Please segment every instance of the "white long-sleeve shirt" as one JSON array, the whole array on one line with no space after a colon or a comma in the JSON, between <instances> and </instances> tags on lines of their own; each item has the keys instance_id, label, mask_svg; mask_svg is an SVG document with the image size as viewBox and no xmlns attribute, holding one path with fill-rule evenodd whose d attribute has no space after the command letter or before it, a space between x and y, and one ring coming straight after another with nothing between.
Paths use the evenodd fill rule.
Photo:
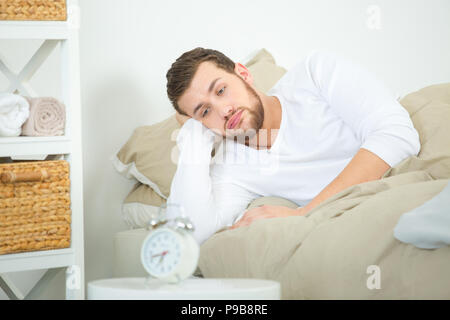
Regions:
<instances>
[{"instance_id":1,"label":"white long-sleeve shirt","mask_svg":"<svg viewBox=\"0 0 450 320\"><path fill-rule=\"evenodd\" d=\"M384 85L362 67L332 53L321 51L313 51L286 73L268 93L269 96L276 96L281 104L282 117L279 131L271 148L258 150L226 139L211 160L211 152L214 142L214 133L197 120L189 119L182 127L177 138L177 144L180 150L178 166L171 187L171 192L168 201L182 205L196 228L194 235L200 244L222 227L231 225L242 217L247 206L253 199L263 196L276 196L291 200L301 206L306 205L339 174L361 148L372 151L392 167L407 157L418 154L420 147L419 137L407 112ZM177 213L169 208L166 214L170 218Z\"/></svg>"}]
</instances>

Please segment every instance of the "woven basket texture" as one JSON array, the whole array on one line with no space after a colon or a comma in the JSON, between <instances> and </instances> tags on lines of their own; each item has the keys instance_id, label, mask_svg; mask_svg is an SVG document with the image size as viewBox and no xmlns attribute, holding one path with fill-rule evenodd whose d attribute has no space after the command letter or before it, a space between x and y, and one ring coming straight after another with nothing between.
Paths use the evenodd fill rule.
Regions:
<instances>
[{"instance_id":1,"label":"woven basket texture","mask_svg":"<svg viewBox=\"0 0 450 320\"><path fill-rule=\"evenodd\" d=\"M0 0L0 20L35 20L58 21L63 21L67 19L66 8L66 0Z\"/></svg>"},{"instance_id":2,"label":"woven basket texture","mask_svg":"<svg viewBox=\"0 0 450 320\"><path fill-rule=\"evenodd\" d=\"M0 177L12 173L16 175L33 172L46 172L47 176L39 181L25 182L0 182L0 254L4 254L65 248L70 247L71 223L70 194L69 163L64 160L56 160L52 161L37 161L0 164Z\"/></svg>"}]
</instances>

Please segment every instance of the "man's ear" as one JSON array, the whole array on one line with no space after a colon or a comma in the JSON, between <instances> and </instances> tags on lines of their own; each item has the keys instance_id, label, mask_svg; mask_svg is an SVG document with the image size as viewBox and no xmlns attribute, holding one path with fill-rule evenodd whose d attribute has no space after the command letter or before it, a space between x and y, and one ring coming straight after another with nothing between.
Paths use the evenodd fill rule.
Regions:
<instances>
[{"instance_id":1,"label":"man's ear","mask_svg":"<svg viewBox=\"0 0 450 320\"><path fill-rule=\"evenodd\" d=\"M250 84L253 84L253 78L250 72L243 64L239 63L235 63L235 70L234 68L235 73L239 76L245 81Z\"/></svg>"}]
</instances>

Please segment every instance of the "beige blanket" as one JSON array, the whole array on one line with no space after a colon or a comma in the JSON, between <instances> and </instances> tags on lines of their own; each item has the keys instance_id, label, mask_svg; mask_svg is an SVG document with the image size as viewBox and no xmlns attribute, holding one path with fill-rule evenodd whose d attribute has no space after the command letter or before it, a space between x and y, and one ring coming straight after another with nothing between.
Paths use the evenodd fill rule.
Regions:
<instances>
[{"instance_id":1,"label":"beige blanket","mask_svg":"<svg viewBox=\"0 0 450 320\"><path fill-rule=\"evenodd\" d=\"M450 180L450 83L428 87L410 94L401 100L402 105L407 109L416 128L419 132L422 146L418 156L406 159L386 173L382 179L353 186L331 197L309 212L307 216L257 220L248 227L217 232L202 245L199 266L204 277L227 278L257 278L278 280L281 284L283 299L450 299L450 246L431 250L421 249L399 241L393 235L393 231L400 216L436 196Z\"/></svg>"}]
</instances>

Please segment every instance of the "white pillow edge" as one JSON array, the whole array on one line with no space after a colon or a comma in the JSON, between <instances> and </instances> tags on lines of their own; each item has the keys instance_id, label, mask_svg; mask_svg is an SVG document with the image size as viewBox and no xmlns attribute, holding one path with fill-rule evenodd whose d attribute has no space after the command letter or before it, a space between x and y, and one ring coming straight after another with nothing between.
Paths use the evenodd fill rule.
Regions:
<instances>
[{"instance_id":1,"label":"white pillow edge","mask_svg":"<svg viewBox=\"0 0 450 320\"><path fill-rule=\"evenodd\" d=\"M150 180L146 176L139 172L136 166L134 161L127 165L120 161L116 154L111 157L111 160L116 170L122 175L128 179L132 179L134 178L138 181L150 187L159 195L163 198L167 200L167 197L162 193L157 184Z\"/></svg>"},{"instance_id":2,"label":"white pillow edge","mask_svg":"<svg viewBox=\"0 0 450 320\"><path fill-rule=\"evenodd\" d=\"M153 215L157 215L160 207L158 206L149 205L138 202L132 202L128 203L122 203L122 217L125 222L131 229L146 228L148 224L149 220ZM165 213L165 209L161 209L163 215Z\"/></svg>"}]
</instances>

